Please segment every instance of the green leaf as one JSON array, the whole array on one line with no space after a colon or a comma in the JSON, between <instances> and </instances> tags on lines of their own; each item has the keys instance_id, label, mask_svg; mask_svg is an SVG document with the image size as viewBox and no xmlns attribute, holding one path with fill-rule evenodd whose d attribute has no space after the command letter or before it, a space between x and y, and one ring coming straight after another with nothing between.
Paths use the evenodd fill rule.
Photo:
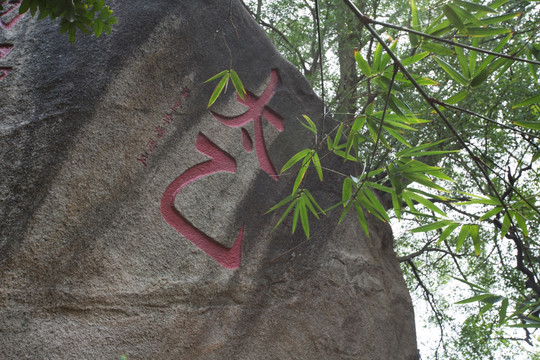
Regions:
<instances>
[{"instance_id":1,"label":"green leaf","mask_svg":"<svg viewBox=\"0 0 540 360\"><path fill-rule=\"evenodd\" d=\"M341 123L338 128L336 135L333 142L333 148L337 147L341 138L344 126L344 123Z\"/></svg>"},{"instance_id":2,"label":"green leaf","mask_svg":"<svg viewBox=\"0 0 540 360\"><path fill-rule=\"evenodd\" d=\"M503 207L498 206L491 210L487 212L478 219L479 221L483 221L488 219L504 210Z\"/></svg>"},{"instance_id":3,"label":"green leaf","mask_svg":"<svg viewBox=\"0 0 540 360\"><path fill-rule=\"evenodd\" d=\"M513 213L509 210L507 210L504 215L503 219L503 223L501 229L501 238L503 238L507 233L509 229L511 224L511 220L509 216L509 212L511 216L512 214Z\"/></svg>"},{"instance_id":4,"label":"green leaf","mask_svg":"<svg viewBox=\"0 0 540 360\"><path fill-rule=\"evenodd\" d=\"M299 187L302 182L307 171L309 165L302 165L302 166L299 171L294 184L292 192L294 194Z\"/></svg>"},{"instance_id":5,"label":"green leaf","mask_svg":"<svg viewBox=\"0 0 540 360\"><path fill-rule=\"evenodd\" d=\"M472 238L476 256L479 256L481 252L481 245L479 235L479 229L478 225L470 225L469 229L471 238Z\"/></svg>"},{"instance_id":6,"label":"green leaf","mask_svg":"<svg viewBox=\"0 0 540 360\"><path fill-rule=\"evenodd\" d=\"M454 0L454 3L459 4L459 5L467 10L472 11L476 11L492 13L496 13L498 12L490 7L466 1L460 0Z\"/></svg>"},{"instance_id":7,"label":"green leaf","mask_svg":"<svg viewBox=\"0 0 540 360\"><path fill-rule=\"evenodd\" d=\"M358 50L354 50L354 56L357 63L360 69L364 75L368 77L372 75L372 71L370 66L368 62L364 59Z\"/></svg>"},{"instance_id":8,"label":"green leaf","mask_svg":"<svg viewBox=\"0 0 540 360\"><path fill-rule=\"evenodd\" d=\"M429 55L430 53L429 51L425 51L406 58L401 60L401 63L405 66L407 66L415 63L423 59Z\"/></svg>"},{"instance_id":9,"label":"green leaf","mask_svg":"<svg viewBox=\"0 0 540 360\"><path fill-rule=\"evenodd\" d=\"M310 236L310 234L309 221L306 206L304 197L303 197L299 203L300 211L300 216L302 224L303 229L306 236L308 239Z\"/></svg>"},{"instance_id":10,"label":"green leaf","mask_svg":"<svg viewBox=\"0 0 540 360\"><path fill-rule=\"evenodd\" d=\"M202 83L207 83L216 79L222 77L226 76L229 72L228 70L225 70L213 76L207 80Z\"/></svg>"},{"instance_id":11,"label":"green leaf","mask_svg":"<svg viewBox=\"0 0 540 360\"><path fill-rule=\"evenodd\" d=\"M509 29L500 28L478 27L469 27L468 30L470 36L479 37L484 37L493 36L510 33L512 31Z\"/></svg>"},{"instance_id":12,"label":"green leaf","mask_svg":"<svg viewBox=\"0 0 540 360\"><path fill-rule=\"evenodd\" d=\"M291 211L294 206L296 205L300 198L296 197L287 208L279 220L274 227L275 230L283 221L286 217Z\"/></svg>"},{"instance_id":13,"label":"green leaf","mask_svg":"<svg viewBox=\"0 0 540 360\"><path fill-rule=\"evenodd\" d=\"M474 88L475 88L481 85L489 76L492 72L489 68L484 68L480 73L473 77L470 83L471 87Z\"/></svg>"},{"instance_id":14,"label":"green leaf","mask_svg":"<svg viewBox=\"0 0 540 360\"><path fill-rule=\"evenodd\" d=\"M423 41L420 46L422 49L433 53L442 56L450 56L454 55L454 51L451 49L439 44L427 41Z\"/></svg>"},{"instance_id":15,"label":"green leaf","mask_svg":"<svg viewBox=\"0 0 540 360\"><path fill-rule=\"evenodd\" d=\"M366 220L365 215L361 206L356 200L354 203L354 204L357 215L361 225L367 237L368 236L369 238L369 232L368 225Z\"/></svg>"},{"instance_id":16,"label":"green leaf","mask_svg":"<svg viewBox=\"0 0 540 360\"><path fill-rule=\"evenodd\" d=\"M441 220L439 221L425 225L409 230L412 233L425 232L439 229L447 226L453 222L449 220Z\"/></svg>"},{"instance_id":17,"label":"green leaf","mask_svg":"<svg viewBox=\"0 0 540 360\"><path fill-rule=\"evenodd\" d=\"M281 173L282 173L287 170L299 161L303 159L310 154L311 150L307 149L304 149L299 152L292 157L282 168L280 172Z\"/></svg>"},{"instance_id":18,"label":"green leaf","mask_svg":"<svg viewBox=\"0 0 540 360\"><path fill-rule=\"evenodd\" d=\"M302 115L305 120L306 120L307 124L308 125L304 124L301 120L299 120L302 126L314 133L315 135L317 134L317 130L316 126L310 118L306 115Z\"/></svg>"},{"instance_id":19,"label":"green leaf","mask_svg":"<svg viewBox=\"0 0 540 360\"><path fill-rule=\"evenodd\" d=\"M367 188L366 188L362 190L367 196L367 197L371 202L373 206L386 222L389 222L389 218L387 213L386 211L380 202L377 196L373 194L371 190Z\"/></svg>"},{"instance_id":20,"label":"green leaf","mask_svg":"<svg viewBox=\"0 0 540 360\"><path fill-rule=\"evenodd\" d=\"M527 236L528 238L528 231L526 223L524 218L520 213L516 212L514 212L514 218L521 229L526 238Z\"/></svg>"},{"instance_id":21,"label":"green leaf","mask_svg":"<svg viewBox=\"0 0 540 360\"><path fill-rule=\"evenodd\" d=\"M458 46L454 46L460 67L464 77L468 79L470 76L468 64L468 62L465 56L464 55L463 50L462 48Z\"/></svg>"},{"instance_id":22,"label":"green leaf","mask_svg":"<svg viewBox=\"0 0 540 360\"><path fill-rule=\"evenodd\" d=\"M504 324L507 318L507 310L509 303L509 301L506 297L502 302L502 304L499 311L499 320L498 325L501 326Z\"/></svg>"},{"instance_id":23,"label":"green leaf","mask_svg":"<svg viewBox=\"0 0 540 360\"><path fill-rule=\"evenodd\" d=\"M540 130L540 121L514 121L513 124L526 128L534 130Z\"/></svg>"},{"instance_id":24,"label":"green leaf","mask_svg":"<svg viewBox=\"0 0 540 360\"><path fill-rule=\"evenodd\" d=\"M449 64L443 60L436 57L435 58L436 62L442 67L445 72L449 74L451 78L460 83L463 85L467 86L468 84L468 80L460 73L456 70Z\"/></svg>"},{"instance_id":25,"label":"green leaf","mask_svg":"<svg viewBox=\"0 0 540 360\"><path fill-rule=\"evenodd\" d=\"M292 231L290 232L294 233L296 229L300 212L300 210L302 199L300 198L298 198L296 202L296 206L293 214L292 225Z\"/></svg>"},{"instance_id":26,"label":"green leaf","mask_svg":"<svg viewBox=\"0 0 540 360\"><path fill-rule=\"evenodd\" d=\"M289 195L277 204L275 205L264 214L267 214L276 210L287 203L293 200L295 195L296 194L292 194L290 195Z\"/></svg>"},{"instance_id":27,"label":"green leaf","mask_svg":"<svg viewBox=\"0 0 540 360\"><path fill-rule=\"evenodd\" d=\"M514 108L529 106L535 104L540 104L540 94L537 95L532 97L516 105L512 106L512 109L516 109Z\"/></svg>"},{"instance_id":28,"label":"green leaf","mask_svg":"<svg viewBox=\"0 0 540 360\"><path fill-rule=\"evenodd\" d=\"M301 196L304 198L304 202L306 206L318 220L319 218L319 216L310 199L305 193L305 189Z\"/></svg>"},{"instance_id":29,"label":"green leaf","mask_svg":"<svg viewBox=\"0 0 540 360\"><path fill-rule=\"evenodd\" d=\"M452 234L452 232L461 224L455 223L450 223L442 232L440 236L438 242L437 240L437 245L439 245L441 243Z\"/></svg>"},{"instance_id":30,"label":"green leaf","mask_svg":"<svg viewBox=\"0 0 540 360\"><path fill-rule=\"evenodd\" d=\"M458 29L463 33L467 33L467 29L452 5L453 4L447 4L442 7L443 12L449 21Z\"/></svg>"},{"instance_id":31,"label":"green leaf","mask_svg":"<svg viewBox=\"0 0 540 360\"><path fill-rule=\"evenodd\" d=\"M466 225L462 225L462 227L458 236L456 248L456 251L459 251L464 243L465 239L467 238L469 234L470 226L469 224L464 224Z\"/></svg>"},{"instance_id":32,"label":"green leaf","mask_svg":"<svg viewBox=\"0 0 540 360\"><path fill-rule=\"evenodd\" d=\"M411 8L412 28L415 30L420 31L420 23L418 14L418 10L416 5L415 0L409 0L409 3ZM419 42L418 37L417 35L410 33L409 32L409 36L411 43L412 46L415 47L417 46Z\"/></svg>"},{"instance_id":33,"label":"green leaf","mask_svg":"<svg viewBox=\"0 0 540 360\"><path fill-rule=\"evenodd\" d=\"M348 204L351 197L353 184L353 180L349 177L348 177L344 179L342 189L342 201L344 207Z\"/></svg>"},{"instance_id":34,"label":"green leaf","mask_svg":"<svg viewBox=\"0 0 540 360\"><path fill-rule=\"evenodd\" d=\"M314 166L316 170L318 175L321 182L323 181L323 175L321 163L318 154L314 151L313 150L312 161Z\"/></svg>"},{"instance_id":35,"label":"green leaf","mask_svg":"<svg viewBox=\"0 0 540 360\"><path fill-rule=\"evenodd\" d=\"M394 211L398 220L401 220L401 205L402 201L400 201L399 197L395 190L394 189L391 193L392 203Z\"/></svg>"},{"instance_id":36,"label":"green leaf","mask_svg":"<svg viewBox=\"0 0 540 360\"><path fill-rule=\"evenodd\" d=\"M485 25L495 24L506 21L512 19L521 15L523 13L508 13L510 14L506 14L498 16L486 18L483 18L482 21Z\"/></svg>"},{"instance_id":37,"label":"green leaf","mask_svg":"<svg viewBox=\"0 0 540 360\"><path fill-rule=\"evenodd\" d=\"M241 98L243 100L245 100L245 97L246 91L238 75L234 69L230 69L230 76L233 84L237 93Z\"/></svg>"},{"instance_id":38,"label":"green leaf","mask_svg":"<svg viewBox=\"0 0 540 360\"><path fill-rule=\"evenodd\" d=\"M452 105L453 105L459 102L465 98L468 94L468 90L466 89L464 89L459 92L455 94L446 100L445 103Z\"/></svg>"},{"instance_id":39,"label":"green leaf","mask_svg":"<svg viewBox=\"0 0 540 360\"><path fill-rule=\"evenodd\" d=\"M430 210L443 216L447 216L443 211L430 201L422 196L413 192L414 191L409 191L409 196L412 200L416 200L417 202Z\"/></svg>"},{"instance_id":40,"label":"green leaf","mask_svg":"<svg viewBox=\"0 0 540 360\"><path fill-rule=\"evenodd\" d=\"M307 189L304 189L303 192L309 199L312 205L313 204L314 204L318 211L324 215L326 215L326 213L319 205L311 194ZM314 214L317 218L317 214L315 213Z\"/></svg>"},{"instance_id":41,"label":"green leaf","mask_svg":"<svg viewBox=\"0 0 540 360\"><path fill-rule=\"evenodd\" d=\"M373 66L373 70L376 74L377 73L383 70L382 63L382 47L380 43L378 43L374 54Z\"/></svg>"},{"instance_id":42,"label":"green leaf","mask_svg":"<svg viewBox=\"0 0 540 360\"><path fill-rule=\"evenodd\" d=\"M101 20L96 20L93 27L94 35L97 37L99 37L101 34L103 30L104 24Z\"/></svg>"},{"instance_id":43,"label":"green leaf","mask_svg":"<svg viewBox=\"0 0 540 360\"><path fill-rule=\"evenodd\" d=\"M496 296L492 294L487 293L489 294L483 294L474 296L470 298L456 302L455 304L463 304L480 301Z\"/></svg>"},{"instance_id":44,"label":"green leaf","mask_svg":"<svg viewBox=\"0 0 540 360\"><path fill-rule=\"evenodd\" d=\"M229 74L227 71L226 73L221 79L214 90L210 98L207 108L211 107L213 104L217 99L221 93L227 83L229 79Z\"/></svg>"}]
</instances>

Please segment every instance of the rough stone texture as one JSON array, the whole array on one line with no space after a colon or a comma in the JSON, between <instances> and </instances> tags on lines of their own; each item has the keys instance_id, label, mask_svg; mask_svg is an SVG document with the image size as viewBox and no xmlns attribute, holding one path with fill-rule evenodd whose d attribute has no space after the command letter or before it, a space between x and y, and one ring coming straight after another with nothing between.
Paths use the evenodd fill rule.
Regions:
<instances>
[{"instance_id":1,"label":"rough stone texture","mask_svg":"<svg viewBox=\"0 0 540 360\"><path fill-rule=\"evenodd\" d=\"M255 150L249 153L243 148L241 130L223 125L205 107L214 86L202 82L230 65L227 46L232 50L233 65L250 91L258 96L266 89L272 68L280 72L282 83L268 105L284 119L284 132L263 120L264 136L271 160L279 170L291 155L314 140L296 119L303 113L316 118L321 105L303 78L282 58L236 0L231 3L235 28L227 18L229 1L145 1L133 0L114 3L119 22L112 35L97 39L80 36L74 46L47 21L37 22L27 15L10 23L14 13L3 16L0 42L11 50L0 59L0 68L11 69L2 73L0 106L0 359L119 359L122 353L133 359L416 359L416 349L412 305L392 248L392 234L388 225L371 220L372 239L366 238L353 216L336 228L338 212L312 224L313 237L306 243L300 233L290 235L290 224L271 231L281 214L263 214L291 191L292 174L275 181L260 168ZM160 202L167 186L188 169L209 159L194 148L199 131L236 160L236 173L213 173L186 186L176 197L175 207L198 228L230 248L240 229L245 223L240 269L227 270L179 234L160 214ZM211 108L218 114L233 116L246 111L230 90ZM325 205L339 197L339 188L332 189L332 174L326 174L324 187L312 193ZM255 139L252 121L244 127ZM146 152L146 166L137 160Z\"/></svg>"}]
</instances>

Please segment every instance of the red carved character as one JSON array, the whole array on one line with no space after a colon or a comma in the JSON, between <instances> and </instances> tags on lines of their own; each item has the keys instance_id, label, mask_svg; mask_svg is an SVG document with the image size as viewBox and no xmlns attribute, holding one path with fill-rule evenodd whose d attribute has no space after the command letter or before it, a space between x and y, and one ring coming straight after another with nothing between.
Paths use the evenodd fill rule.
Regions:
<instances>
[{"instance_id":1,"label":"red carved character","mask_svg":"<svg viewBox=\"0 0 540 360\"><path fill-rule=\"evenodd\" d=\"M23 0L11 0L3 2L4 11L0 13L0 28L4 30L8 30L12 28L20 19L25 14L18 14L18 9ZM16 15L11 14L14 10Z\"/></svg>"},{"instance_id":2,"label":"red carved character","mask_svg":"<svg viewBox=\"0 0 540 360\"><path fill-rule=\"evenodd\" d=\"M261 169L270 175L274 180L278 180L277 172L269 156L265 143L262 125L262 119L263 117L268 121L280 132L284 130L284 122L282 117L277 113L268 107L267 105L275 93L281 86L281 79L277 69L272 69L270 77L270 81L268 86L260 97L258 97L248 91L243 101L238 95L236 100L242 104L248 106L249 110L240 115L232 117L223 116L212 112L215 118L228 127L241 127L251 121L254 122L255 147L258 160ZM243 144L246 151L250 152L252 142L247 131L242 129Z\"/></svg>"},{"instance_id":3,"label":"red carved character","mask_svg":"<svg viewBox=\"0 0 540 360\"><path fill-rule=\"evenodd\" d=\"M177 193L187 185L203 177L220 172L225 172L232 173L236 172L236 163L233 157L221 149L200 132L197 137L195 148L212 159L195 165L187 170L173 181L167 188L164 193L161 200L161 212L163 217L167 222L170 225L191 242L214 259L222 266L229 269L236 269L240 266L241 258L241 249L244 227L242 226L235 242L231 249L227 248L204 233L195 227L185 218L180 213L175 207L174 203Z\"/></svg>"}]
</instances>

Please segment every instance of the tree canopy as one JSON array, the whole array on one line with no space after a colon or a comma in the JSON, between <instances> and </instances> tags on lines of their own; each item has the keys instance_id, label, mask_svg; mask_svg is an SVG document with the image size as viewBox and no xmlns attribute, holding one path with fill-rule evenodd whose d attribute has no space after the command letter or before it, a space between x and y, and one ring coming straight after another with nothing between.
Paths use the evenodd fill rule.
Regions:
<instances>
[{"instance_id":1,"label":"tree canopy","mask_svg":"<svg viewBox=\"0 0 540 360\"><path fill-rule=\"evenodd\" d=\"M297 180L291 195L274 208L293 218L309 237L309 218L321 216L323 212L304 186L306 174L313 173L324 181L324 173L330 170L324 160L336 156L358 164L356 173L343 174L342 199L329 211L354 212L368 234L367 214L392 224L397 234L395 247L413 297L425 300L429 311L425 317L439 329L440 340L422 355L431 358L511 358L529 351L528 358L538 356L530 348L538 345L540 299L538 211L540 103L538 81L540 58L539 30L540 6L534 1L495 0L490 2L446 1L435 3L424 1L395 2L380 0L371 2L278 0L265 2L252 0L244 2L252 15L266 30L283 54L300 69L322 96L326 105L324 123L317 128L308 118L300 120L318 136L318 141L292 158L281 171L297 171Z\"/></svg>"},{"instance_id":2,"label":"tree canopy","mask_svg":"<svg viewBox=\"0 0 540 360\"><path fill-rule=\"evenodd\" d=\"M418 309L426 309L424 319L438 329L439 339L422 349L422 358L490 359L495 358L540 358L533 348L539 344L540 310L540 212L537 201L539 195L540 119L539 67L540 63L540 5L537 1L515 0L476 1L452 0L434 3L424 0L363 2L316 0L244 0L245 7L268 33L278 48L307 78L323 99L322 122L318 127L308 116L298 120L318 137L311 148L302 150L283 166L282 172L295 173L296 181L290 195L272 209L292 218L292 231L301 226L307 237L311 236L309 222L331 211L356 214L367 235L369 217L391 223L396 234L395 247L404 274ZM99 36L104 31L108 33L116 20L105 1L23 0L19 9L43 17L60 18L60 30L74 40L76 29ZM322 209L306 187L305 177L312 175L324 181L333 157L357 164L353 173L342 173L342 195L333 207ZM229 68L210 80L220 79L216 90L221 91L230 78L240 95L243 90L239 74ZM220 95L215 92L208 106Z\"/></svg>"}]
</instances>

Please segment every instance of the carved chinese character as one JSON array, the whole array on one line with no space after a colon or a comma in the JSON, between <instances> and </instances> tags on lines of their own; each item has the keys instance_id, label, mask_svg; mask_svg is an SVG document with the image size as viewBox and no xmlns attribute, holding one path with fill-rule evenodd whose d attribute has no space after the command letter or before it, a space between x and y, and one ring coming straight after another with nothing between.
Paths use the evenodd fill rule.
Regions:
<instances>
[{"instance_id":1,"label":"carved chinese character","mask_svg":"<svg viewBox=\"0 0 540 360\"><path fill-rule=\"evenodd\" d=\"M167 188L162 196L161 205L161 212L163 217L167 222L170 225L191 242L214 259L222 266L229 269L235 269L240 266L241 258L241 249L244 227L242 226L234 244L230 249L216 241L194 226L185 218L180 213L176 208L174 204L175 199L179 191L189 184L203 177L220 172L236 173L236 163L233 157L221 149L200 132L197 137L195 146L197 150L210 158L210 160L198 164L190 168L174 180Z\"/></svg>"},{"instance_id":2,"label":"carved chinese character","mask_svg":"<svg viewBox=\"0 0 540 360\"><path fill-rule=\"evenodd\" d=\"M277 113L268 107L267 105L275 93L281 86L281 79L278 70L274 69L271 72L269 85L264 91L262 95L258 97L248 91L243 101L238 95L236 100L242 104L250 107L246 112L240 115L232 117L225 116L212 112L215 118L228 127L241 127L253 120L254 126L255 148L260 168L271 176L274 180L278 180L277 172L269 156L264 137L262 123L262 117L269 122L280 132L284 130L284 122L282 117ZM242 128L242 142L246 151L250 152L252 148L252 141L246 129Z\"/></svg>"}]
</instances>

